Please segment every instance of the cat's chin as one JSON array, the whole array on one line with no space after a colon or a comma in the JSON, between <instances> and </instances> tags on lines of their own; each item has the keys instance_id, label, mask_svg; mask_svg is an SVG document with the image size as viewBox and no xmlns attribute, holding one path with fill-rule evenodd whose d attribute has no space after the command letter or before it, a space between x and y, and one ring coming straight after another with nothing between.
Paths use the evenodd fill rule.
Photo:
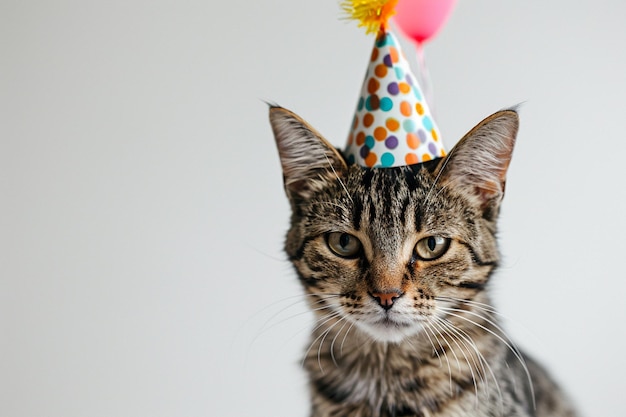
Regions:
<instances>
[{"instance_id":1,"label":"cat's chin","mask_svg":"<svg viewBox=\"0 0 626 417\"><path fill-rule=\"evenodd\" d=\"M388 319L384 319L374 323L362 322L358 322L358 326L367 334L378 342L393 343L398 344L422 331L422 326L417 323L404 323Z\"/></svg>"}]
</instances>

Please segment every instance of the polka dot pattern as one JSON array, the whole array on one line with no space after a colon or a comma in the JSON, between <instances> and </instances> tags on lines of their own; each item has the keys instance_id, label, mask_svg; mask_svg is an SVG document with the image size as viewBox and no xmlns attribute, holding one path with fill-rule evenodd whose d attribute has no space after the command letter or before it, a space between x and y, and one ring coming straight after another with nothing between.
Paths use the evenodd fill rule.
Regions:
<instances>
[{"instance_id":1,"label":"polka dot pattern","mask_svg":"<svg viewBox=\"0 0 626 417\"><path fill-rule=\"evenodd\" d=\"M399 43L392 33L386 32L378 35L371 56L365 79L349 135L346 151L348 162L368 167L392 167L416 164L447 155L440 140L440 135L418 85L402 52Z\"/></svg>"}]
</instances>

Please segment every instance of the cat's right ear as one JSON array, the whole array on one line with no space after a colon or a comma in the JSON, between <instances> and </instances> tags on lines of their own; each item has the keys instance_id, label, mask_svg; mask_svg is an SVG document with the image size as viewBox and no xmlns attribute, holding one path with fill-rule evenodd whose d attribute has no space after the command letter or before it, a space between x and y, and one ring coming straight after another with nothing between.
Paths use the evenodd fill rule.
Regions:
<instances>
[{"instance_id":1,"label":"cat's right ear","mask_svg":"<svg viewBox=\"0 0 626 417\"><path fill-rule=\"evenodd\" d=\"M341 154L304 120L289 110L276 106L271 106L269 113L270 121L274 134L282 166L285 189L289 198L298 197L306 199L316 190L321 188L327 183L346 176L347 166Z\"/></svg>"}]
</instances>

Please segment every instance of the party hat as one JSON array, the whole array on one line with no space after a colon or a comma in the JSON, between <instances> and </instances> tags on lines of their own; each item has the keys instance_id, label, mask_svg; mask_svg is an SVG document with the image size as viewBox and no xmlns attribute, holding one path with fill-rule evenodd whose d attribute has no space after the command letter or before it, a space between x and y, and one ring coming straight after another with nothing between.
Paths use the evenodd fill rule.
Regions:
<instances>
[{"instance_id":1,"label":"party hat","mask_svg":"<svg viewBox=\"0 0 626 417\"><path fill-rule=\"evenodd\" d=\"M420 163L445 156L445 152L440 135L416 78L413 74L396 37L387 29L387 20L394 12L393 8L398 0L353 0L342 3L343 9L360 21L360 26L365 26L368 32L377 32L376 38L351 128L345 153L349 163L353 163L367 167L395 167Z\"/></svg>"}]
</instances>

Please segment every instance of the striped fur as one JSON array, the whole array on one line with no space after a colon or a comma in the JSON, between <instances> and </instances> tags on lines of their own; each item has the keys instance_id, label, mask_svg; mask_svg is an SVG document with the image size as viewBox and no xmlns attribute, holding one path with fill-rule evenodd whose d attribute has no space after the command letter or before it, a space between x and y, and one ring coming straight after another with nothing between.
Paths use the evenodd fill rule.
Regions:
<instances>
[{"instance_id":1,"label":"striped fur","mask_svg":"<svg viewBox=\"0 0 626 417\"><path fill-rule=\"evenodd\" d=\"M346 165L344 157L299 117L283 108L271 107L270 116L285 177L285 188L293 209L285 249L305 290L317 320L304 361L310 380L313 417L470 416L575 416L574 411L544 370L515 347L498 324L498 315L489 303L488 286L499 259L496 238L496 221L519 121L515 111L503 111L490 116L468 133L446 158L408 167L372 169ZM338 256L328 238L334 233L346 234L360 242L361 250L349 256ZM415 249L419 242L435 235L449 244L441 256L428 260Z\"/></svg>"}]
</instances>

